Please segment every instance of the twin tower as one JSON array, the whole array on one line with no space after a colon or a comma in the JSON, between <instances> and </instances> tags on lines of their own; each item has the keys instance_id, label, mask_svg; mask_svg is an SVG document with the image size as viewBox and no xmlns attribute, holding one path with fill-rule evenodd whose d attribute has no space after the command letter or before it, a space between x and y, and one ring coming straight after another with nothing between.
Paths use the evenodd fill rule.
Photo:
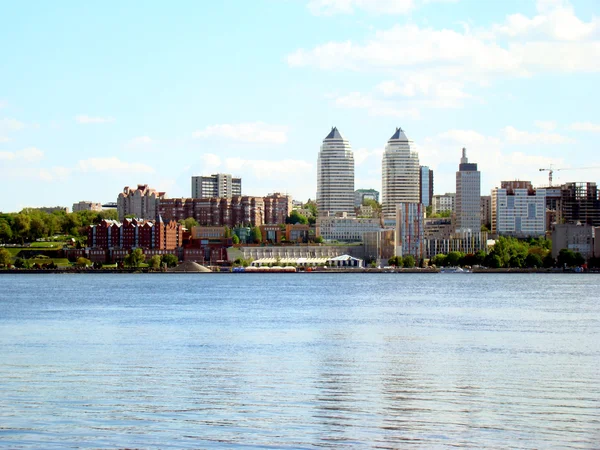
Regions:
<instances>
[{"instance_id":1,"label":"twin tower","mask_svg":"<svg viewBox=\"0 0 600 450\"><path fill-rule=\"evenodd\" d=\"M324 139L319 153L317 168L317 203L319 214L354 213L354 159L350 144L341 134L335 126ZM419 203L419 161L417 152L411 149L411 143L402 129L398 127L387 143L382 162L382 210L385 218L395 218L397 203Z\"/></svg>"}]
</instances>

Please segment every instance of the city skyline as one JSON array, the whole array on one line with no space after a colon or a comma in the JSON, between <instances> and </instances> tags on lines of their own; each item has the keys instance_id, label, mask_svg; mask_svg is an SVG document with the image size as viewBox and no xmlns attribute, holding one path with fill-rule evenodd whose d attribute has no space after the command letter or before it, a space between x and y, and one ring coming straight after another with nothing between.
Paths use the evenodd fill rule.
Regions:
<instances>
[{"instance_id":1,"label":"city skyline","mask_svg":"<svg viewBox=\"0 0 600 450\"><path fill-rule=\"evenodd\" d=\"M595 87L600 65L600 21L595 0L540 0L507 2L392 0L298 0L285 2L259 0L255 2L229 1L208 6L187 2L168 7L156 1L138 5L110 2L99 5L42 4L23 2L4 5L0 45L0 176L16 194L0 198L0 211L11 212L27 207L69 205L85 199L94 202L112 202L124 186L146 184L173 197L188 197L191 176L225 172L244 179L244 193L258 196L280 191L302 200L315 199L318 146L325 130L336 125L353 145L355 163L355 189L381 189L381 158L389 131L401 126L413 140L421 163L435 171L435 194L454 191L456 154L465 146L481 172L481 194L487 194L504 179L530 179L536 187L547 184L548 174L539 168L600 167L595 149L600 123L595 107L600 97ZM600 168L554 172L554 184L576 181L600 181Z\"/></svg>"}]
</instances>

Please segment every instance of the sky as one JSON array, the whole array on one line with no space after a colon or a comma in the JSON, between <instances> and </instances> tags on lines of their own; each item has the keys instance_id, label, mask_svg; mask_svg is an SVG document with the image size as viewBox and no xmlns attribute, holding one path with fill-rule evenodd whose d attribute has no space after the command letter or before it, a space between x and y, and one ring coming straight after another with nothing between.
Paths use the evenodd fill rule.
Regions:
<instances>
[{"instance_id":1,"label":"sky","mask_svg":"<svg viewBox=\"0 0 600 450\"><path fill-rule=\"evenodd\" d=\"M466 147L470 161L480 165L483 195L504 180L530 180L536 185L547 184L549 174L538 169L555 167L554 183L573 181L600 181L600 92L600 2L593 0L288 0L155 1L49 2L25 1L0 3L0 211L11 212L27 207L67 205L80 201L113 202L124 187L146 184L173 197L191 196L191 176L223 172L242 177L243 194L258 196L280 191L303 201L315 197L317 156L323 139L334 125L350 141L355 157L355 188L381 189L381 156L386 143L398 126L404 130L419 154L420 164L434 169L434 193L453 192L462 147Z\"/></svg>"}]
</instances>

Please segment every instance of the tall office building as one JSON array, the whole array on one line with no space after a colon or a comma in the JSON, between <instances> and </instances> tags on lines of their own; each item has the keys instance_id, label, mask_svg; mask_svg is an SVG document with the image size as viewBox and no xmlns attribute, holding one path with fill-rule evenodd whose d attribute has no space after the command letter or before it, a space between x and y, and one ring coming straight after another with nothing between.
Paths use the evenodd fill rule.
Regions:
<instances>
[{"instance_id":1,"label":"tall office building","mask_svg":"<svg viewBox=\"0 0 600 450\"><path fill-rule=\"evenodd\" d=\"M229 198L242 195L241 178L233 178L231 174L224 174L221 173L208 176L192 176L192 198L211 198L215 197L224 198Z\"/></svg>"},{"instance_id":2,"label":"tall office building","mask_svg":"<svg viewBox=\"0 0 600 450\"><path fill-rule=\"evenodd\" d=\"M317 165L317 207L319 216L333 215L344 212L353 214L354 208L354 159L350 144L334 126L331 131L324 139L319 153Z\"/></svg>"},{"instance_id":3,"label":"tall office building","mask_svg":"<svg viewBox=\"0 0 600 450\"><path fill-rule=\"evenodd\" d=\"M420 203L427 207L432 205L432 201L434 188L434 184L433 171L427 166L420 166Z\"/></svg>"},{"instance_id":4,"label":"tall office building","mask_svg":"<svg viewBox=\"0 0 600 450\"><path fill-rule=\"evenodd\" d=\"M417 152L411 149L411 143L401 128L397 128L393 136L388 140L383 157L382 164L382 210L385 218L390 219L395 219L397 205L401 203L419 203L420 199L420 178L419 161Z\"/></svg>"},{"instance_id":5,"label":"tall office building","mask_svg":"<svg viewBox=\"0 0 600 450\"><path fill-rule=\"evenodd\" d=\"M465 148L462 148L462 155L459 166L459 171L456 172L456 202L455 206L456 220L456 228L459 230L470 230L474 233L480 231L481 225L480 173L477 168L477 164L468 162Z\"/></svg>"}]
</instances>

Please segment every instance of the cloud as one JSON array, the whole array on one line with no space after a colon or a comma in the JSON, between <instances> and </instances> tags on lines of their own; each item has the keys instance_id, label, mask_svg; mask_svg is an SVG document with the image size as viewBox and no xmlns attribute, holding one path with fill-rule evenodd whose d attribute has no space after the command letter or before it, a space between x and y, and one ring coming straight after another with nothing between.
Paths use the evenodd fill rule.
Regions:
<instances>
[{"instance_id":1,"label":"cloud","mask_svg":"<svg viewBox=\"0 0 600 450\"><path fill-rule=\"evenodd\" d=\"M202 163L201 165L203 172L207 174L215 172L222 164L221 159L218 155L210 153L205 153L200 156Z\"/></svg>"},{"instance_id":2,"label":"cloud","mask_svg":"<svg viewBox=\"0 0 600 450\"><path fill-rule=\"evenodd\" d=\"M361 148L359 149L353 150L353 154L354 158L355 166L359 166L364 164L369 163L375 160L380 164L384 152L383 148L368 150L370 149Z\"/></svg>"},{"instance_id":3,"label":"cloud","mask_svg":"<svg viewBox=\"0 0 600 450\"><path fill-rule=\"evenodd\" d=\"M155 141L148 136L140 136L131 139L125 144L125 148L132 150L139 149L147 149L157 142Z\"/></svg>"},{"instance_id":4,"label":"cloud","mask_svg":"<svg viewBox=\"0 0 600 450\"><path fill-rule=\"evenodd\" d=\"M570 124L569 129L575 131L596 132L600 132L600 124L596 124L589 122L577 122L577 123Z\"/></svg>"},{"instance_id":5,"label":"cloud","mask_svg":"<svg viewBox=\"0 0 600 450\"><path fill-rule=\"evenodd\" d=\"M25 124L24 123L14 119L4 118L5 119L0 119L0 132L10 132L19 131L25 128Z\"/></svg>"},{"instance_id":6,"label":"cloud","mask_svg":"<svg viewBox=\"0 0 600 450\"><path fill-rule=\"evenodd\" d=\"M307 6L312 14L328 16L338 14L351 14L357 11L362 11L373 14L406 14L410 12L421 4L440 2L454 2L459 0L310 0Z\"/></svg>"},{"instance_id":7,"label":"cloud","mask_svg":"<svg viewBox=\"0 0 600 450\"><path fill-rule=\"evenodd\" d=\"M44 152L34 147L31 147L21 150L13 152L5 151L0 152L0 160L9 161L19 161L19 160L33 163L41 160L44 156Z\"/></svg>"},{"instance_id":8,"label":"cloud","mask_svg":"<svg viewBox=\"0 0 600 450\"><path fill-rule=\"evenodd\" d=\"M405 117L415 118L419 118L419 111L416 109L398 109L392 101L378 99L369 94L363 94L359 92L350 92L352 93L335 98L335 105L339 107L351 109L366 109L369 115L378 117L381 116L386 116L400 118L407 118Z\"/></svg>"},{"instance_id":9,"label":"cloud","mask_svg":"<svg viewBox=\"0 0 600 450\"><path fill-rule=\"evenodd\" d=\"M79 170L85 172L110 172L123 171L139 173L153 173L156 171L151 167L142 163L130 163L122 161L116 157L105 157L103 158L90 158L78 161L77 165L75 170Z\"/></svg>"},{"instance_id":10,"label":"cloud","mask_svg":"<svg viewBox=\"0 0 600 450\"><path fill-rule=\"evenodd\" d=\"M291 175L295 175L304 179L306 173L312 170L312 164L306 161L289 159L281 160L257 160L245 159L237 157L225 158L224 166L228 171L243 175L245 173L250 174L259 179L288 179Z\"/></svg>"},{"instance_id":11,"label":"cloud","mask_svg":"<svg viewBox=\"0 0 600 450\"><path fill-rule=\"evenodd\" d=\"M543 121L537 120L534 122L536 126L542 130L547 131L551 131L555 129L557 125L555 121Z\"/></svg>"},{"instance_id":12,"label":"cloud","mask_svg":"<svg viewBox=\"0 0 600 450\"><path fill-rule=\"evenodd\" d=\"M78 115L75 117L75 121L80 124L93 124L110 123L115 121L116 120L112 117L93 117L86 115Z\"/></svg>"},{"instance_id":13,"label":"cloud","mask_svg":"<svg viewBox=\"0 0 600 450\"><path fill-rule=\"evenodd\" d=\"M240 142L270 144L283 144L287 142L287 132L288 128L284 126L272 125L261 122L255 122L251 123L225 124L220 124L209 126L202 130L196 131L191 135L195 138L222 138Z\"/></svg>"},{"instance_id":14,"label":"cloud","mask_svg":"<svg viewBox=\"0 0 600 450\"><path fill-rule=\"evenodd\" d=\"M48 169L44 168L38 170L37 174L39 178L43 181L52 182L50 181L64 180L68 178L72 173L74 169L60 166L56 166Z\"/></svg>"},{"instance_id":15,"label":"cloud","mask_svg":"<svg viewBox=\"0 0 600 450\"><path fill-rule=\"evenodd\" d=\"M525 145L532 144L559 144L572 143L577 142L573 139L556 133L546 132L527 132L518 130L511 126L504 127L504 131L505 139L509 142Z\"/></svg>"}]
</instances>

